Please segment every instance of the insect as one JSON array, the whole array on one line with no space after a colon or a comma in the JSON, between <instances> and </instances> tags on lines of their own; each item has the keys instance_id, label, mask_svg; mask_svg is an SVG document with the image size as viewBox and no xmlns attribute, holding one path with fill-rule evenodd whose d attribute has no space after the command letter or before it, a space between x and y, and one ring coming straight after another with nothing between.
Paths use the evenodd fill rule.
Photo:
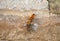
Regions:
<instances>
[{"instance_id":1,"label":"insect","mask_svg":"<svg viewBox=\"0 0 60 41\"><path fill-rule=\"evenodd\" d=\"M32 14L27 22L27 31L30 31L31 29L31 24L35 16L35 14Z\"/></svg>"}]
</instances>

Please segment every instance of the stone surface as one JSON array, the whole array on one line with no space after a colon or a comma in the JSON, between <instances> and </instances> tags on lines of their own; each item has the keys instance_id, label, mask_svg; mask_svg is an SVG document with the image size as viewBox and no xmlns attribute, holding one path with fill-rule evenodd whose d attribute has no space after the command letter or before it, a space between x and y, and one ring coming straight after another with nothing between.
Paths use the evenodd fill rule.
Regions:
<instances>
[{"instance_id":1,"label":"stone surface","mask_svg":"<svg viewBox=\"0 0 60 41\"><path fill-rule=\"evenodd\" d=\"M5 11L4 10L3 11L1 10L1 12L0 12L0 39L1 41L37 41L38 40L38 41L59 41L60 39L59 38L60 38L60 32L59 31L60 31L60 17L57 16L41 17L39 15L38 17L34 19L34 21L33 22L35 23L38 24L38 27L36 31L31 31L31 32L28 32L26 31L26 27L22 26L27 23L26 22L28 20L28 18L30 16L30 14L28 14L28 16L24 15L25 13L27 13L27 12L23 12L23 13L20 12L19 13L17 11L14 11L14 14L13 14L13 11L9 11L9 10L8 11L5 10ZM29 13L31 13L31 11ZM23 15L22 17L21 15ZM15 13L18 13L18 14ZM10 12L12 12L10 13ZM19 14L19 16L18 15ZM20 14L22 14L20 15ZM12 13L12 14L11 13ZM24 16L24 17L23 17Z\"/></svg>"},{"instance_id":2,"label":"stone surface","mask_svg":"<svg viewBox=\"0 0 60 41\"><path fill-rule=\"evenodd\" d=\"M60 5L60 0L49 0L50 8L50 12L51 12L55 14L60 14L60 7L59 3Z\"/></svg>"},{"instance_id":3,"label":"stone surface","mask_svg":"<svg viewBox=\"0 0 60 41\"><path fill-rule=\"evenodd\" d=\"M0 12L0 41L60 41L60 15L59 17L55 14L49 14L48 8L48 4L47 0L28 0L30 1L26 0L0 0L0 9L1 7ZM33 13L36 14L35 19L34 17L33 23L39 24L38 25L38 26L36 30L34 31L31 30L30 32L27 32L26 26L24 26L29 18Z\"/></svg>"},{"instance_id":4,"label":"stone surface","mask_svg":"<svg viewBox=\"0 0 60 41\"><path fill-rule=\"evenodd\" d=\"M0 0L0 7L1 9L6 8L11 9L22 10L20 11L24 10L22 11L27 10L36 9L40 10L43 9L43 10L47 9L48 5L48 4L47 0Z\"/></svg>"}]
</instances>

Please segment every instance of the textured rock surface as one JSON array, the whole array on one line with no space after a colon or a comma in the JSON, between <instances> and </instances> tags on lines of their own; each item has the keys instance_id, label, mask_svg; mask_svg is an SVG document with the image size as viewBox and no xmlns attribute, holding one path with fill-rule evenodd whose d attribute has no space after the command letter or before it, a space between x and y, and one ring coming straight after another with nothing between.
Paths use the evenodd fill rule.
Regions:
<instances>
[{"instance_id":1,"label":"textured rock surface","mask_svg":"<svg viewBox=\"0 0 60 41\"><path fill-rule=\"evenodd\" d=\"M6 11L5 9L5 12L3 11L0 12L0 41L4 41L2 40L7 41L38 41L36 40L41 41L59 41L60 39L59 40L60 36L60 17L54 16L46 17L42 17L38 16L38 17L34 19L34 23L38 24L38 29L36 31L26 32L26 27L24 27L24 24L27 22L25 21L29 19L27 18L31 15L29 14L27 15L29 16L23 15L28 12L21 13L20 11L20 13L14 11L14 15L13 13L12 15L13 11L8 11L10 10ZM30 13L31 13L31 11L29 12ZM18 13L17 15L15 14ZM11 12L11 13L10 14L10 12ZM18 15L19 14L19 17ZM20 16L20 14L21 14L21 15ZM21 16L22 15L24 16Z\"/></svg>"},{"instance_id":2,"label":"textured rock surface","mask_svg":"<svg viewBox=\"0 0 60 41\"><path fill-rule=\"evenodd\" d=\"M55 14L60 14L60 7L59 3L60 5L60 0L49 0L50 8L50 12L51 12Z\"/></svg>"},{"instance_id":3,"label":"textured rock surface","mask_svg":"<svg viewBox=\"0 0 60 41\"><path fill-rule=\"evenodd\" d=\"M48 7L48 3L47 0L28 0L30 1L26 0L0 0L0 8L3 8L1 9L0 10L0 41L60 41L60 15L59 17L54 14L49 14L48 8L46 7ZM23 25L27 23L26 22L29 18L30 15L34 13L35 15L36 13L36 16L33 22L34 23L38 24L38 27L36 31L27 32L26 29L27 28Z\"/></svg>"},{"instance_id":4,"label":"textured rock surface","mask_svg":"<svg viewBox=\"0 0 60 41\"><path fill-rule=\"evenodd\" d=\"M42 10L40 9L46 10L48 6L48 4L47 0L0 0L0 8L3 8L1 9L6 8L11 9L22 10L20 11L24 10L28 10L35 9Z\"/></svg>"}]
</instances>

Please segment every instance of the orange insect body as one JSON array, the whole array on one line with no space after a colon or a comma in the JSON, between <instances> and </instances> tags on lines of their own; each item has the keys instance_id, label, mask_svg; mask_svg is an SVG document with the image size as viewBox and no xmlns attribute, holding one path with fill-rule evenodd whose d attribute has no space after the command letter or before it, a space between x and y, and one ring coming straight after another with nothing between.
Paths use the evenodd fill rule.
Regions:
<instances>
[{"instance_id":1,"label":"orange insect body","mask_svg":"<svg viewBox=\"0 0 60 41\"><path fill-rule=\"evenodd\" d=\"M28 21L27 22L27 30L31 31L30 30L30 27L31 23L33 20L35 16L35 14L32 14Z\"/></svg>"},{"instance_id":2,"label":"orange insect body","mask_svg":"<svg viewBox=\"0 0 60 41\"><path fill-rule=\"evenodd\" d=\"M27 22L27 24L30 24L34 18L35 17L35 13L34 15L33 13Z\"/></svg>"}]
</instances>

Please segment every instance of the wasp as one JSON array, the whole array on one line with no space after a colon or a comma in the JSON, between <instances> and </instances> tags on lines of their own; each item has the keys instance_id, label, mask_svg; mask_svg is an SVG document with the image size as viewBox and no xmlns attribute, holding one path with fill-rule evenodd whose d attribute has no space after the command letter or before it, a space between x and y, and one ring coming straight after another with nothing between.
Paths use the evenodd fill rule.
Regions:
<instances>
[{"instance_id":1,"label":"wasp","mask_svg":"<svg viewBox=\"0 0 60 41\"><path fill-rule=\"evenodd\" d=\"M27 21L27 31L30 31L31 29L31 24L34 19L35 15L36 14L32 14Z\"/></svg>"}]
</instances>

